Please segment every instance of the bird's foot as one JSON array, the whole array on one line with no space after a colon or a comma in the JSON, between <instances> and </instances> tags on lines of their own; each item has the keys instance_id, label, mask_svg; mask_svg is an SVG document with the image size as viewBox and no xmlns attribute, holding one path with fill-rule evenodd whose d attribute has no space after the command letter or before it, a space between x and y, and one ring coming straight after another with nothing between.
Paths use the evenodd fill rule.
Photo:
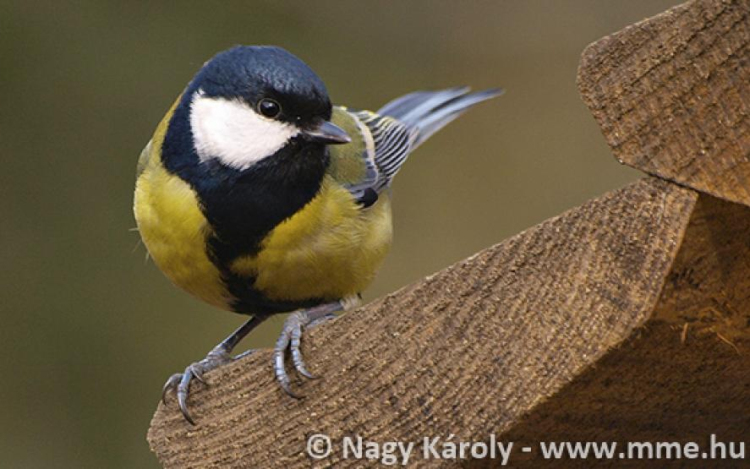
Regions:
<instances>
[{"instance_id":1,"label":"bird's foot","mask_svg":"<svg viewBox=\"0 0 750 469\"><path fill-rule=\"evenodd\" d=\"M308 329L328 320L335 318L334 312L344 309L342 303L337 301L312 308L291 313L285 322L280 336L274 350L274 372L277 380L284 391L289 395L295 398L302 398L291 390L291 382L286 370L285 364L286 350L290 349L293 366L300 374L310 379L317 378L308 371L304 362L300 348L303 330Z\"/></svg>"},{"instance_id":2,"label":"bird's foot","mask_svg":"<svg viewBox=\"0 0 750 469\"><path fill-rule=\"evenodd\" d=\"M187 401L190 385L194 379L205 385L208 385L204 378L205 373L235 360L252 352L251 350L242 354L237 357L232 357L224 346L220 344L210 351L205 358L188 366L182 373L175 373L167 380L163 388L162 395L162 400L166 405L166 395L173 390L176 394L180 409L184 417L190 424L196 425L188 410Z\"/></svg>"}]
</instances>

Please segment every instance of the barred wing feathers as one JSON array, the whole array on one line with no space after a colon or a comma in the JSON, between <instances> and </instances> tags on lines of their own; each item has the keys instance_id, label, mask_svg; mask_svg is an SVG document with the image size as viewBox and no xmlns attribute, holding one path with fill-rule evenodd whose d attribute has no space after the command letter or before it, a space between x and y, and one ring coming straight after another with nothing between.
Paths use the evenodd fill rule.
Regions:
<instances>
[{"instance_id":1,"label":"barred wing feathers","mask_svg":"<svg viewBox=\"0 0 750 469\"><path fill-rule=\"evenodd\" d=\"M367 111L358 111L353 114L366 126L370 133L372 138L374 149L372 160L379 176L371 187L378 192L387 186L399 170L415 146L414 144L417 138L418 129L407 125L391 117L380 115Z\"/></svg>"},{"instance_id":2,"label":"barred wing feathers","mask_svg":"<svg viewBox=\"0 0 750 469\"><path fill-rule=\"evenodd\" d=\"M359 146L360 157L364 159L365 177L347 187L359 198L369 193L377 198L376 194L387 188L411 152L436 132L474 105L502 94L501 89L491 89L469 94L469 88L461 87L437 91L419 91L398 98L388 103L377 112L349 110L345 108L338 108L356 119L364 145Z\"/></svg>"}]
</instances>

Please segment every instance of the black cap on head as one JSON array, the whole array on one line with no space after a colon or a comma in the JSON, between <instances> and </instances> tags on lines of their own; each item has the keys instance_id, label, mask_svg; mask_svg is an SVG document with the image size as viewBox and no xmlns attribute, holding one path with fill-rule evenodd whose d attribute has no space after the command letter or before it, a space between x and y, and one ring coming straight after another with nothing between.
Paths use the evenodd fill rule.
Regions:
<instances>
[{"instance_id":1,"label":"black cap on head","mask_svg":"<svg viewBox=\"0 0 750 469\"><path fill-rule=\"evenodd\" d=\"M279 120L304 124L320 119L329 119L331 114L331 103L324 84L314 71L298 58L282 48L271 46L237 46L218 54L208 61L194 78L187 91L191 94L201 88L205 96L242 99L256 109L260 99L272 99L281 105Z\"/></svg>"}]
</instances>

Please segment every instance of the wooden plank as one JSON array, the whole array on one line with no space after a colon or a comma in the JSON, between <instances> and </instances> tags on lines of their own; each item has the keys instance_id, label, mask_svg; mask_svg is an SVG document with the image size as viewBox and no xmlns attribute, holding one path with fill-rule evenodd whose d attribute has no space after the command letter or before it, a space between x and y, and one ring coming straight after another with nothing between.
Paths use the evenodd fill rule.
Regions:
<instances>
[{"instance_id":1,"label":"wooden plank","mask_svg":"<svg viewBox=\"0 0 750 469\"><path fill-rule=\"evenodd\" d=\"M626 28L591 45L584 51L578 74L579 88L584 100L601 126L604 135L619 160L635 168L725 199L750 205L750 24L750 0L696 0L674 8L664 13Z\"/></svg>"},{"instance_id":2,"label":"wooden plank","mask_svg":"<svg viewBox=\"0 0 750 469\"><path fill-rule=\"evenodd\" d=\"M346 435L378 441L420 441L425 436L477 441L513 427L519 419L628 337L651 316L687 226L698 194L663 181L648 178L607 194L500 243L419 282L309 332L304 348L313 372L323 378L298 385L306 399L298 401L283 394L272 379L269 351L258 353L208 374L209 388L196 386L189 401L198 425L193 428L184 421L173 402L157 409L147 438L164 467L353 467L362 466L362 461L341 458L340 441ZM312 461L305 453L306 438L318 432L332 437L336 451L324 461ZM436 467L436 461L416 459L413 467Z\"/></svg>"},{"instance_id":3,"label":"wooden plank","mask_svg":"<svg viewBox=\"0 0 750 469\"><path fill-rule=\"evenodd\" d=\"M671 460L662 454L661 458L628 458L628 444L636 442L697 443L701 452L710 450L710 438L713 433L720 442L747 442L750 376L746 351L750 348L750 340L740 339L736 345L746 352L742 355L713 335L690 335L686 344L681 342L681 328L660 320L650 322L622 346L611 351L552 398L538 406L508 432L497 438L533 448L531 453L514 452L511 461L514 468L558 467L566 468L615 467L640 468L689 467L705 468L726 467L746 467L747 461L725 458L691 460L685 457L676 457L673 449ZM614 460L598 460L591 455L587 459L547 461L542 458L539 442L618 442ZM471 468L496 467L482 462L475 462Z\"/></svg>"},{"instance_id":4,"label":"wooden plank","mask_svg":"<svg viewBox=\"0 0 750 469\"><path fill-rule=\"evenodd\" d=\"M616 442L620 445L615 457L626 451L628 442L694 442L707 449L711 433L724 443L746 441L750 414L750 358L750 229L750 208L701 194L694 210L680 249L652 318L625 343L611 351L551 398L538 406L500 438L534 448L531 453L514 453L513 467L538 467L541 460L539 441ZM596 462L590 458L579 460L565 459L562 467L589 467ZM664 467L663 459L649 462L647 467ZM720 463L741 463L724 459L703 466L712 467ZM630 461L643 468L646 461ZM488 467L480 462L471 467Z\"/></svg>"}]
</instances>

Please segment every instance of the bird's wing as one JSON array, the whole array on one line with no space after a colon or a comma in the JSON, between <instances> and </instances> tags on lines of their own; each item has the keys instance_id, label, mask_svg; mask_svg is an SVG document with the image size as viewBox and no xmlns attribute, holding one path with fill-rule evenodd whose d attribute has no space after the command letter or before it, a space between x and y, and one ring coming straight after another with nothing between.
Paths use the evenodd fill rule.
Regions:
<instances>
[{"instance_id":1,"label":"bird's wing","mask_svg":"<svg viewBox=\"0 0 750 469\"><path fill-rule=\"evenodd\" d=\"M344 145L332 145L328 147L331 160L329 174L336 180L346 186L355 197L366 207L377 201L377 194L386 187L404 162L416 137L414 131L392 118L381 116L368 111L350 111L342 107L334 107L332 121L347 132L352 139L351 143Z\"/></svg>"},{"instance_id":2,"label":"bird's wing","mask_svg":"<svg viewBox=\"0 0 750 469\"><path fill-rule=\"evenodd\" d=\"M331 120L348 133L353 141L346 145L332 145L328 147L331 162L328 172L334 179L345 186L364 207L372 205L377 199L380 192L386 188L407 157L412 148L412 144L416 136L414 132L393 118L380 116L368 111L351 111L341 107L334 107Z\"/></svg>"},{"instance_id":3,"label":"bird's wing","mask_svg":"<svg viewBox=\"0 0 750 469\"><path fill-rule=\"evenodd\" d=\"M490 89L472 93L465 86L437 91L420 91L403 96L388 103L377 112L349 110L343 107L334 107L332 119L335 124L343 128L353 140L350 144L329 146L332 174L354 194L364 207L377 200L377 194L386 188L413 150L435 133L474 105L502 94L502 89Z\"/></svg>"},{"instance_id":4,"label":"bird's wing","mask_svg":"<svg viewBox=\"0 0 750 469\"><path fill-rule=\"evenodd\" d=\"M388 186L414 148L418 133L418 128L410 127L395 118L367 111L358 111L354 113L357 118L367 129L373 142L374 151L372 157L374 165L378 171L379 176L373 188L379 192Z\"/></svg>"}]
</instances>

